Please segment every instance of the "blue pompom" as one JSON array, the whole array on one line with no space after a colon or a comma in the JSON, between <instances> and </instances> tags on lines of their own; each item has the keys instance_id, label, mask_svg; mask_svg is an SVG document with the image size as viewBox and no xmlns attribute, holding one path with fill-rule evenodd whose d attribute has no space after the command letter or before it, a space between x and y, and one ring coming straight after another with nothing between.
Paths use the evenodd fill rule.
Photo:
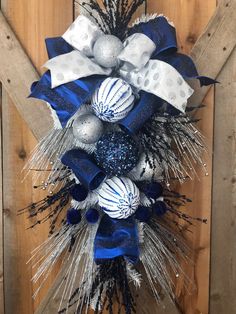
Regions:
<instances>
[{"instance_id":1,"label":"blue pompom","mask_svg":"<svg viewBox=\"0 0 236 314\"><path fill-rule=\"evenodd\" d=\"M81 220L81 214L80 210L79 210L72 208L67 211L67 220L68 224L74 225L78 224Z\"/></svg>"},{"instance_id":2,"label":"blue pompom","mask_svg":"<svg viewBox=\"0 0 236 314\"><path fill-rule=\"evenodd\" d=\"M153 211L157 216L161 216L165 214L167 210L167 206L166 206L165 202L161 201L157 201L153 206Z\"/></svg>"},{"instance_id":3,"label":"blue pompom","mask_svg":"<svg viewBox=\"0 0 236 314\"><path fill-rule=\"evenodd\" d=\"M163 193L163 188L161 184L157 182L154 182L150 183L146 184L146 185L143 190L143 191L147 197L154 199L156 199L160 197Z\"/></svg>"},{"instance_id":4,"label":"blue pompom","mask_svg":"<svg viewBox=\"0 0 236 314\"><path fill-rule=\"evenodd\" d=\"M83 185L77 184L75 185L70 189L70 193L73 199L79 202L83 201L87 198L88 194L88 191Z\"/></svg>"},{"instance_id":5,"label":"blue pompom","mask_svg":"<svg viewBox=\"0 0 236 314\"><path fill-rule=\"evenodd\" d=\"M91 208L88 210L87 211L85 215L86 219L88 222L89 223L94 224L98 221L99 217L99 213L97 209L93 208Z\"/></svg>"},{"instance_id":6,"label":"blue pompom","mask_svg":"<svg viewBox=\"0 0 236 314\"><path fill-rule=\"evenodd\" d=\"M152 214L150 209L147 207L143 206L139 206L139 207L136 212L135 214L135 218L140 221L143 222L148 222L150 219Z\"/></svg>"}]
</instances>

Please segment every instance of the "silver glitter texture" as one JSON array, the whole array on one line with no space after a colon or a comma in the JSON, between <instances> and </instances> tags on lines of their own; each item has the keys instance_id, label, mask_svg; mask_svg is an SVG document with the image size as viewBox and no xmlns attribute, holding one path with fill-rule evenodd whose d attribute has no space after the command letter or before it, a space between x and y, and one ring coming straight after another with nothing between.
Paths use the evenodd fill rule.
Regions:
<instances>
[{"instance_id":1,"label":"silver glitter texture","mask_svg":"<svg viewBox=\"0 0 236 314\"><path fill-rule=\"evenodd\" d=\"M104 35L100 37L99 37L95 43L93 49L94 57L97 63L102 66L106 68L114 67L117 66L118 60L117 58L123 48L123 45L119 38L113 35Z\"/></svg>"},{"instance_id":2,"label":"silver glitter texture","mask_svg":"<svg viewBox=\"0 0 236 314\"><path fill-rule=\"evenodd\" d=\"M103 132L103 125L100 119L95 116L96 115L90 114L85 114L80 116L74 121L73 126L73 133L76 139L82 142L82 143L91 144L97 142L100 137L102 136Z\"/></svg>"}]
</instances>

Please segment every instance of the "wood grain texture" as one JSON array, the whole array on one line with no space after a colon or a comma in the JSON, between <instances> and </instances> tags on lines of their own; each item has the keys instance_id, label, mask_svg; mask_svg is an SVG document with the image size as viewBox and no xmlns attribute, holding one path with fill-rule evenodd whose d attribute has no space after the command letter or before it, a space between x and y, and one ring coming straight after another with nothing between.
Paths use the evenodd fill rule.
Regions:
<instances>
[{"instance_id":1,"label":"wood grain texture","mask_svg":"<svg viewBox=\"0 0 236 314\"><path fill-rule=\"evenodd\" d=\"M206 107L197 114L201 120L199 127L206 138L209 149L209 155L205 159L208 166L208 177L199 168L198 173L200 181L196 177L194 181L187 182L179 189L185 194L189 196L193 201L192 205L188 208L188 212L194 216L203 217L208 218L208 225L203 225L197 224L192 230L192 234L188 235L189 240L192 244L192 248L195 252L193 258L195 263L193 267L189 267L188 274L195 284L196 288L190 287L187 290L183 289L182 282L177 283L177 293L183 313L192 314L200 313L207 314L208 312L209 281L210 241L211 201L212 170L212 158L211 154L212 150L213 124L214 100L212 90L204 100ZM149 1L148 12L153 12L164 13L175 25L177 30L179 46L180 50L185 53L190 53L193 48L194 44L198 45L198 39L206 27L216 8L216 0L204 1L200 0L188 1L175 1L167 0L165 1ZM209 75L207 67L201 74ZM200 59L197 63L197 67L200 66L201 72ZM195 95L195 101L198 101L198 95ZM207 44L202 41L201 46ZM187 271L188 266L184 265Z\"/></svg>"},{"instance_id":2,"label":"wood grain texture","mask_svg":"<svg viewBox=\"0 0 236 314\"><path fill-rule=\"evenodd\" d=\"M206 72L209 77L217 78L220 72L227 60L231 54L236 44L236 38L235 34L236 26L236 0L220 0L216 10L214 14L207 27L198 40L191 51L191 55L196 64L201 75L205 75ZM206 94L210 87L205 87L203 88L198 88L195 94L192 99L192 103L194 104L200 103L204 98ZM208 0L206 4L208 4Z\"/></svg>"},{"instance_id":3,"label":"wood grain texture","mask_svg":"<svg viewBox=\"0 0 236 314\"><path fill-rule=\"evenodd\" d=\"M211 278L210 301L210 314L221 313L228 314L235 313L236 305L235 290L236 292L236 157L236 64L236 48L218 77L221 83L216 89L215 114L214 143L213 174L213 191L212 214L211 249Z\"/></svg>"},{"instance_id":4,"label":"wood grain texture","mask_svg":"<svg viewBox=\"0 0 236 314\"><path fill-rule=\"evenodd\" d=\"M4 313L4 268L3 249L4 240L3 235L3 190L2 179L3 181L2 172L2 113L0 116L0 313ZM2 108L2 101L1 97L2 91L2 87L0 83L0 108L1 108ZM2 110L0 109L0 110L0 114Z\"/></svg>"},{"instance_id":5,"label":"wood grain texture","mask_svg":"<svg viewBox=\"0 0 236 314\"><path fill-rule=\"evenodd\" d=\"M0 79L5 89L11 97L20 113L25 120L29 127L33 132L36 138L40 139L46 135L53 125L53 121L50 113L50 109L41 101L36 99L28 98L30 91L30 87L33 82L39 79L38 73L23 50L14 33L6 21L1 11L0 13L0 49L1 53L0 64ZM35 121L38 121L36 129L35 125ZM34 110L37 105L38 109Z\"/></svg>"},{"instance_id":6,"label":"wood grain texture","mask_svg":"<svg viewBox=\"0 0 236 314\"><path fill-rule=\"evenodd\" d=\"M22 183L23 176L21 171L29 154L36 144L36 142L29 128L23 120L16 108L14 104L5 91L3 94L3 104L2 109L3 113L3 173L4 187L3 192L4 214L4 261L5 313L8 314L16 313L23 314L32 314L40 301L44 297L47 290L55 278L54 273L49 279L47 284L40 294L38 299L34 301L32 297L33 288L30 280L32 276L32 270L26 264L32 250L46 239L48 234L48 229L46 225L32 231L25 230L30 224L26 216L17 216L17 210L24 207L32 201L36 199L35 193L32 189L32 181L30 177ZM30 59L37 67L38 71L42 72L41 66L47 59L44 43L44 38L58 35L62 33L67 26L71 23L73 13L72 2L68 0L2 0L1 3L3 12ZM41 121L36 121L36 115L33 114L31 126L33 130L36 124ZM8 64L14 68L18 66L19 60L11 60L12 64ZM31 81L27 87L27 78L23 78L25 83L25 90L30 87ZM22 82L18 82L20 87ZM27 110L27 101L25 104ZM37 195L38 198L43 195ZM38 105L42 106L42 102ZM45 126L48 127L46 122Z\"/></svg>"}]
</instances>

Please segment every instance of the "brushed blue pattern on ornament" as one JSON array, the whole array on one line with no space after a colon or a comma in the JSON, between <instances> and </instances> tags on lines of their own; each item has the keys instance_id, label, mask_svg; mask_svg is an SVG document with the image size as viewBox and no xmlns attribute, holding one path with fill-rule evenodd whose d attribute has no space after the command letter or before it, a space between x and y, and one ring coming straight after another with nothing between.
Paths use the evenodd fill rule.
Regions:
<instances>
[{"instance_id":1,"label":"brushed blue pattern on ornament","mask_svg":"<svg viewBox=\"0 0 236 314\"><path fill-rule=\"evenodd\" d=\"M102 120L109 122L116 122L122 119L127 116L127 115L133 107L134 103L134 97L131 86L123 80L119 78L107 78L95 92L92 99L92 107L96 115Z\"/></svg>"},{"instance_id":2,"label":"brushed blue pattern on ornament","mask_svg":"<svg viewBox=\"0 0 236 314\"><path fill-rule=\"evenodd\" d=\"M123 220L113 219L106 215L105 214L101 220L95 239L94 244L94 259L97 264L99 264L108 259L112 259L121 256L125 257L129 262L134 263L138 262L139 256L139 243L138 230L137 225L133 217Z\"/></svg>"},{"instance_id":3,"label":"brushed blue pattern on ornament","mask_svg":"<svg viewBox=\"0 0 236 314\"><path fill-rule=\"evenodd\" d=\"M102 208L104 212L108 215L113 218L120 219L125 219L134 214L138 207L140 203L140 194L139 190L135 184L128 178L122 177L114 177L107 180L102 184L100 189L98 193L99 204Z\"/></svg>"}]
</instances>

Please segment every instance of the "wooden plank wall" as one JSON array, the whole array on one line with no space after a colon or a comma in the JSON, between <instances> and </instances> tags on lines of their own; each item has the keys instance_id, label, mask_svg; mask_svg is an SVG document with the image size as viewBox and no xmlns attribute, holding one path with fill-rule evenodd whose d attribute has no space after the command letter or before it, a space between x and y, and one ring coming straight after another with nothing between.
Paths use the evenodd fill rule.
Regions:
<instances>
[{"instance_id":1,"label":"wooden plank wall","mask_svg":"<svg viewBox=\"0 0 236 314\"><path fill-rule=\"evenodd\" d=\"M211 257L211 281L210 304L210 314L221 313L229 314L236 312L236 300L235 296L236 286L236 194L236 101L236 49L234 49L218 78L221 83L216 88L214 141L213 187L212 218L212 239L211 246L212 250Z\"/></svg>"},{"instance_id":2,"label":"wooden plank wall","mask_svg":"<svg viewBox=\"0 0 236 314\"><path fill-rule=\"evenodd\" d=\"M3 176L4 230L4 267L5 289L5 313L31 314L44 296L45 290L34 303L32 299L32 288L30 280L32 274L31 269L26 266L27 261L33 248L41 243L47 236L47 225L32 231L25 231L29 224L24 216L16 217L17 209L25 207L35 197L34 193L31 189L32 183L30 177L22 183L22 178L21 171L28 156L36 143L34 138L13 104L7 95L3 93L2 117L3 125ZM3 12L29 56L39 71L47 58L44 43L44 38L47 37L60 35L70 24L73 19L73 8L72 1L68 0L2 0L1 3ZM48 286L53 282L49 279Z\"/></svg>"},{"instance_id":3,"label":"wooden plank wall","mask_svg":"<svg viewBox=\"0 0 236 314\"><path fill-rule=\"evenodd\" d=\"M25 265L30 255L30 251L47 236L46 226L32 231L24 231L28 224L25 217L16 217L17 209L27 205L35 197L35 193L30 189L31 185L30 178L21 183L20 173L28 155L35 144L35 140L7 95L3 91L3 114L3 172L4 183L3 194L4 216L4 257L5 297L6 313L32 314L44 296L46 288L35 302L31 299L32 287L30 282L31 272ZM10 23L33 62L39 70L46 59L44 44L44 37L62 34L72 20L73 12L73 5L71 0L2 0L2 10ZM163 13L173 21L177 28L181 50L188 53L200 34L204 29L216 6L215 0L194 0L190 1L174 0L148 0L148 9L150 13L154 12ZM194 230L194 235L192 239L194 248L198 249L195 259L196 263L191 276L196 283L197 289L188 295L183 292L180 282L178 292L184 312L189 314L196 313L208 313L209 269L209 263L210 223L206 226L197 226ZM191 213L210 219L211 195L211 155L207 159L209 176L200 175L201 183L197 182L189 183L185 191L192 196L194 201ZM208 107L201 114L202 122L200 127L207 137L210 151L212 147L213 115L213 96L211 92L204 102ZM173 314L173 307L166 311L166 313ZM154 313L153 308L149 306L149 313ZM53 280L53 274L48 283L48 287ZM147 299L147 304L151 299Z\"/></svg>"}]
</instances>

